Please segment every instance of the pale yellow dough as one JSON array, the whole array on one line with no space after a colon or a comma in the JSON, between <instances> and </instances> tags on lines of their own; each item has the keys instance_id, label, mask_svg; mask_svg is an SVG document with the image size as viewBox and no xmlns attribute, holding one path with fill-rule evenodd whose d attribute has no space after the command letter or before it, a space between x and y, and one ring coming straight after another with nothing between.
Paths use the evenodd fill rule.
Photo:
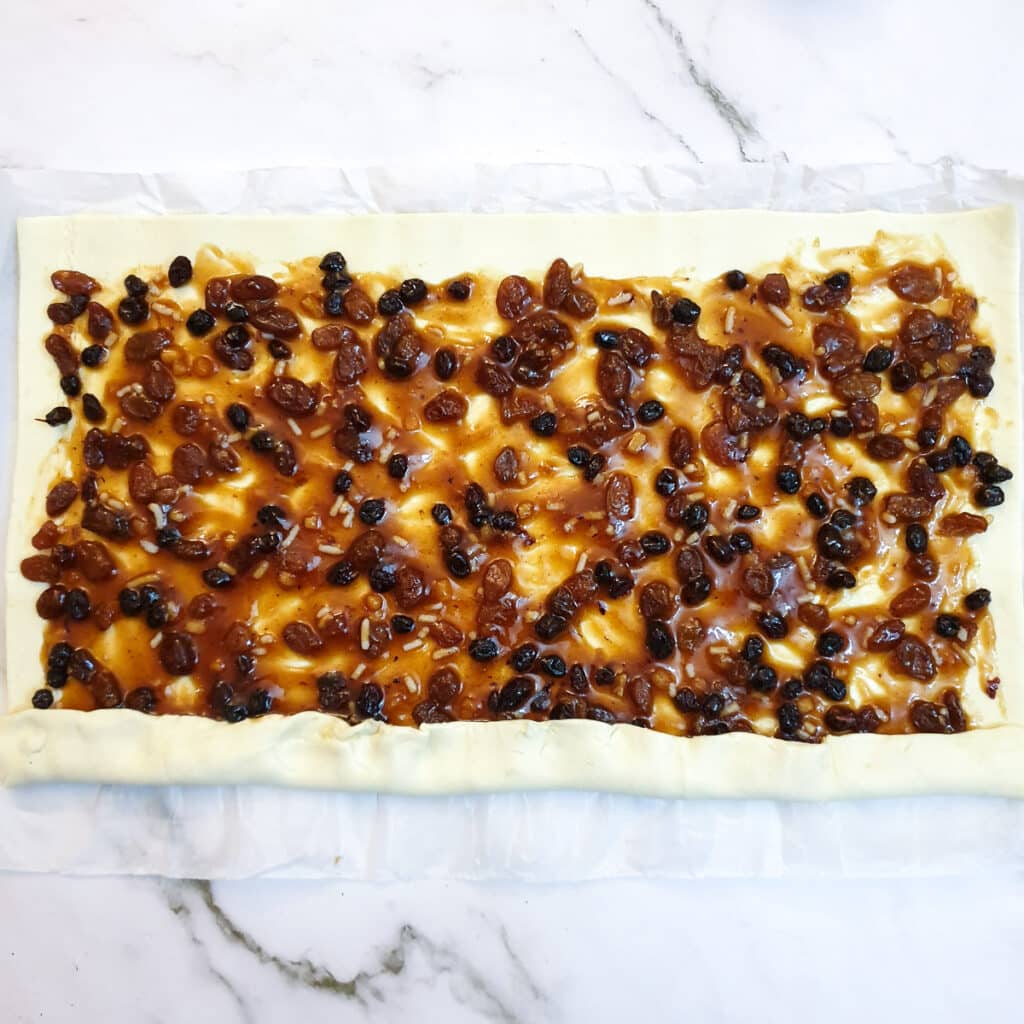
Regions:
<instances>
[{"instance_id":1,"label":"pale yellow dough","mask_svg":"<svg viewBox=\"0 0 1024 1024\"><path fill-rule=\"evenodd\" d=\"M413 215L282 217L39 218L19 223L20 293L17 455L7 553L7 708L0 720L0 782L10 784L53 779L132 783L268 783L344 789L431 793L548 788L598 789L669 796L832 798L942 792L1024 795L1024 681L1015 647L1022 635L1020 487L1013 483L991 529L975 545L984 582L992 591L1001 689L993 702L976 687L964 699L975 729L960 735L843 736L812 746L745 734L683 739L630 726L577 722L454 723L413 729L368 722L355 727L317 713L260 718L236 725L190 716L150 717L124 710L93 712L31 710L28 701L39 683L41 627L33 606L37 588L18 573L48 485L61 467L54 431L30 418L52 404L53 370L40 342L49 327L43 311L54 295L47 276L51 270L70 266L115 281L130 263L163 266L177 253L193 254L206 243L254 256L259 270L272 273L281 263L340 247L355 266L383 270L399 264L403 274L438 280L471 269L540 274L556 254L585 263L588 273L606 278L664 274L706 280L733 266L753 268L791 256L814 271L818 252L869 245L882 230L895 251L931 258L946 252L980 300L980 322L994 340L998 358L995 415L985 425L993 451L1019 474L1018 233L1013 207L941 215L803 214L738 211L637 215Z\"/></svg>"}]
</instances>

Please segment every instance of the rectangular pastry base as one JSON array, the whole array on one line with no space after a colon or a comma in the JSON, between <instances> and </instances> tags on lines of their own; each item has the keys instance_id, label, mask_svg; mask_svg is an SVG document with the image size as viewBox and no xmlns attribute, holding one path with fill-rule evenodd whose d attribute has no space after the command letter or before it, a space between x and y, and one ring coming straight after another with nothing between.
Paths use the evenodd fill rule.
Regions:
<instances>
[{"instance_id":1,"label":"rectangular pastry base","mask_svg":"<svg viewBox=\"0 0 1024 1024\"><path fill-rule=\"evenodd\" d=\"M827 799L941 792L1024 796L1024 683L1015 648L1024 632L1022 620L1019 486L1014 486L993 528L976 544L994 598L1001 687L996 702L973 695L980 728L958 735L851 735L811 745L746 734L681 738L627 725L609 726L588 721L455 723L413 729L368 722L355 726L319 713L266 717L233 725L200 717L144 715L126 710L92 712L16 710L0 717L0 783L8 785L53 780L146 784L272 783L295 786L426 794L538 789L587 789L662 796ZM287 261L342 245L359 265L383 270L399 253L405 271L438 280L472 267L541 272L556 254L583 261L591 274L607 276L671 273L680 267L705 279L736 265L751 267L801 251L867 245L879 230L934 240L947 250L981 300L981 319L995 339L1002 386L996 389L999 455L1020 475L1018 368L1018 237L1014 210L1006 207L950 215L800 214L736 211L682 214L527 216L439 215L269 218L59 218L25 221L20 224L19 427L7 564L7 706L24 709L39 680L41 632L34 610L34 589L17 572L54 464L50 429L31 422L39 407L38 388L50 386L53 370L40 344L48 326L42 312L52 296L46 273L72 264L104 278L123 272L125 260L155 264L208 243Z\"/></svg>"}]
</instances>

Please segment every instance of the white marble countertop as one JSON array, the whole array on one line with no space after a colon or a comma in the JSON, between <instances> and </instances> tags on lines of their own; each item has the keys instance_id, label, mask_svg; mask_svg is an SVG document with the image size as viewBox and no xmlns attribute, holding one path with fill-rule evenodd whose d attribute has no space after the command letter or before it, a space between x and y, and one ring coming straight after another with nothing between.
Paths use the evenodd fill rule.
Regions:
<instances>
[{"instance_id":1,"label":"white marble countertop","mask_svg":"<svg viewBox=\"0 0 1024 1024\"><path fill-rule=\"evenodd\" d=\"M355 5L337 0L142 5L121 0L87 6L67 0L7 4L0 46L0 166L121 170L364 164L407 165L428 161L623 163L782 161L815 165L948 159L1021 173L1024 145L1009 108L1024 83L1018 52L1024 10L996 0L834 4L648 0ZM789 1019L826 1014L834 1022L1003 1016L1012 1005L1023 890L1020 878L592 883L548 885L413 882L393 885L252 881L218 883L0 875L0 1019L7 1021L218 1021L323 1020L563 1021Z\"/></svg>"}]
</instances>

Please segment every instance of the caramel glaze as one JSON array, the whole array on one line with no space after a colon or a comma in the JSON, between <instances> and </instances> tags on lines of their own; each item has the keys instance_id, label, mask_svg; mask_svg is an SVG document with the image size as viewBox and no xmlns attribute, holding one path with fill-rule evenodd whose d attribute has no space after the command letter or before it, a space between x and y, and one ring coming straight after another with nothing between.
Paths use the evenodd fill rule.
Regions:
<instances>
[{"instance_id":1,"label":"caramel glaze","mask_svg":"<svg viewBox=\"0 0 1024 1024\"><path fill-rule=\"evenodd\" d=\"M175 474L174 450L191 443L202 453L196 482L179 468L162 505L132 498L128 468L96 467L97 500L129 519L129 536L111 539L82 528L87 423L77 397L65 442L80 496L43 526L33 542L46 555L84 540L103 544L114 564L109 579L86 579L81 558L64 553L58 586L87 590L92 612L80 622L65 614L46 621L43 660L58 641L89 651L98 665L55 684L59 708L125 705L157 712L240 717L320 708L356 721L372 715L393 723L585 716L687 734L743 730L813 741L832 731L951 731L965 727L955 695L974 667L985 686L993 644L990 617L962 609L972 567L969 545L936 529L941 518L973 508L977 469L959 466L937 476L941 492L924 517L933 564L926 607L901 618L934 659L934 671L913 676L892 653L868 645L894 597L914 583L900 525L887 512L886 496L905 492L922 422L938 422L937 452L957 433L972 441L976 401L960 382L972 362L974 302L946 264L911 268L909 287L868 248L844 256L851 283L824 293L829 310L808 309L802 293L820 284L795 265L781 265L794 289L784 308L767 306L762 277L738 290L719 280L596 279L556 262L543 285L535 280L515 322L496 313L497 278L466 273L470 298L457 300L440 281L406 311L414 319L412 375L397 380L376 338L391 320L372 307L399 279L348 268L369 302L361 315L356 291L343 316L327 317L317 257L284 268L273 297L248 296L249 315L281 307L297 315L293 337L273 339L250 329L253 368L234 372L219 360L214 342L231 324L221 311L212 332L194 338L183 321L204 302L218 310L229 278L245 296L252 263L209 248L198 253L191 285L174 289L163 271L138 272L149 281L149 319L132 327L116 321L101 368L79 368L84 390L103 402L106 432L143 435L154 474ZM841 438L828 429L797 443L782 425L787 412L835 419L851 406L822 369L830 353L826 324L856 348L840 376L860 372L864 355L877 343L917 362L922 380L897 395L888 370L875 375L878 423ZM160 328L171 342L155 357L173 376L175 394L149 422L134 418L124 390L154 368L126 358L129 338ZM496 363L493 340L508 331L523 345L543 314L557 360L539 374L551 382L505 389L512 363ZM327 583L328 571L372 528L384 539L379 562L423 583L374 593L365 567L346 587ZM804 502L812 492L850 516L848 561L824 566L815 549L820 526ZM329 323L354 333L367 363L357 381L335 372L338 351L315 348L311 333ZM667 585L670 605L659 612L675 650L659 653L639 609L645 590L657 580ZM720 428L726 392L780 413L763 429ZM805 682L823 631L840 632L846 648L826 660L847 696ZM553 639L538 637L552 592L567 580L583 605ZM712 593L690 606L682 598L679 553L699 548ZM471 575L453 576L431 508L448 504ZM291 416L268 396L277 370L306 384L312 413ZM165 624L119 611L120 592L149 583L159 591ZM595 344L595 331L643 331L632 365ZM206 557L186 561L175 545L153 552L163 517L187 539L206 541ZM778 681L754 685L740 648L758 634ZM940 354L926 356L907 323L926 309L942 324ZM464 498L473 484L485 492L483 518L514 511L514 529L474 526ZM708 538L746 530L753 544L722 566L707 552ZM252 448L258 429L294 446L296 469ZM430 422L428 402L449 390L466 406L457 422ZM871 437L889 431L908 445L892 462L866 455ZM566 456L574 444L606 459L592 480ZM764 360L767 346L782 346L801 366L791 378ZM870 477L878 495L859 508L845 488L853 476ZM339 438L351 402L370 414L371 428ZM669 437L681 425L691 431L692 452L673 466ZM643 558L637 540L650 530L665 534L672 550ZM674 323L671 310L682 295L700 305L697 325ZM245 537L272 532L277 548L238 559ZM361 501L384 498L386 518L372 527L359 521ZM708 526L693 531L680 517L686 503L704 500ZM963 628L953 640L934 634L938 612L955 612ZM447 346L459 357L456 373L440 382L436 352ZM777 474L783 463L800 470L800 493L784 494ZM512 479L497 479L494 459L507 447L517 454ZM79 353L90 338L74 323L53 328ZM837 567L856 574L855 589L832 589L823 578ZM232 401L249 407L252 423L241 432L225 418ZM646 425L635 414L649 398L664 403L665 416ZM525 644L536 644L537 660L517 671L509 655ZM123 291L98 284L92 298L113 311ZM530 422L545 411L557 414L557 432L543 437ZM498 656L482 662L469 653L484 636L495 640ZM785 638L765 636L764 612L785 618ZM668 467L676 476L675 495L659 494L654 481ZM389 475L388 458L398 452L409 460L402 480ZM715 434L722 445L746 452L744 461L724 465ZM340 469L352 474L351 490L340 498L332 488ZM220 565L230 585L209 587L202 573ZM743 364L720 370L728 347L740 346ZM500 366L499 383L482 386L483 362ZM755 373L760 399L743 390L740 370ZM259 522L267 504L283 509L283 523ZM736 517L742 503L761 509L753 522ZM411 633L395 633L394 615L412 618ZM768 569L770 595L748 582ZM372 452L364 465L351 456L358 441ZM700 379L700 362L720 371L713 381ZM178 405L196 403L191 425ZM187 650L176 666L174 642Z\"/></svg>"}]
</instances>

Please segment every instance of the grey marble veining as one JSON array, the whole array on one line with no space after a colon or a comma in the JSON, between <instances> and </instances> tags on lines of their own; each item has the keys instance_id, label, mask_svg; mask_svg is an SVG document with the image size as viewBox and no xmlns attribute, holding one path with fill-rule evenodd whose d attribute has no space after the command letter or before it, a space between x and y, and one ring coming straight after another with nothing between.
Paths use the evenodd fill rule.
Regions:
<instances>
[{"instance_id":1,"label":"grey marble veining","mask_svg":"<svg viewBox=\"0 0 1024 1024\"><path fill-rule=\"evenodd\" d=\"M526 0L512 5L456 0L435 5L341 5L325 0L307 0L286 13L246 4L211 4L190 0L166 7L122 7L116 16L66 0L43 0L10 5L0 39L0 81L18 101L0 104L0 164L131 170L319 164L390 163L443 159L488 162L567 160L585 163L788 161L815 165L909 159L924 163L947 157L996 168L1021 168L1024 156L1009 104L1019 91L1017 41L1024 26L1024 9L998 0L978 0L968 11L956 0L934 0L926 5L873 0L852 4L763 3L758 0ZM38 71L40 51L48 54L46 73ZM124 110L141 108L147 117L125 117Z\"/></svg>"},{"instance_id":2,"label":"grey marble veining","mask_svg":"<svg viewBox=\"0 0 1024 1024\"><path fill-rule=\"evenodd\" d=\"M1024 932L1019 911L1024 890L1021 879L767 880L672 883L636 882L543 886L425 882L390 885L251 881L212 884L141 879L73 879L39 876L0 877L0 1019L7 1022L137 1021L242 1024L283 1021L380 1022L576 1022L757 1020L771 1024L817 1018L827 1008L829 1024L860 1024L864 1021L1004 1019L1015 1002L1016 965Z\"/></svg>"},{"instance_id":3,"label":"grey marble veining","mask_svg":"<svg viewBox=\"0 0 1024 1024\"><path fill-rule=\"evenodd\" d=\"M479 950L461 950L458 945L431 935L427 929L403 920L395 921L381 942L365 950L365 965L347 972L328 965L329 952L321 962L309 956L292 957L277 952L232 917L220 903L209 881L167 881L161 884L168 907L181 924L193 946L200 950L211 977L234 998L243 1021L259 1020L259 1007L254 1006L244 987L216 965L223 944L248 955L254 968L270 970L286 988L299 988L338 1000L368 1013L399 998L401 989L447 984L454 1003L480 1019L509 1024L532 1017L549 1003L510 943L502 922L487 918L482 923L491 940L504 950L508 977L490 977L483 966L473 959ZM505 991L505 980L511 982L511 991Z\"/></svg>"}]
</instances>

